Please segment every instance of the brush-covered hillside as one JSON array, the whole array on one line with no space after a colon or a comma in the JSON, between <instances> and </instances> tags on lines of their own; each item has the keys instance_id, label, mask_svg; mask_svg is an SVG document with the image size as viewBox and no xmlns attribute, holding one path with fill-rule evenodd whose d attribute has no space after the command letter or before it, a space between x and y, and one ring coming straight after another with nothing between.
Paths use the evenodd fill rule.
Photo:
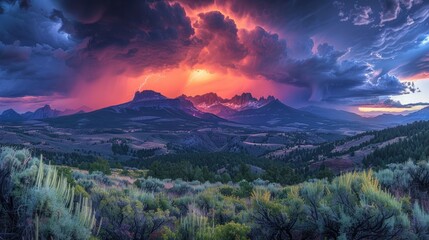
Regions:
<instances>
[{"instance_id":1,"label":"brush-covered hillside","mask_svg":"<svg viewBox=\"0 0 429 240\"><path fill-rule=\"evenodd\" d=\"M427 193L429 189L429 162L389 164L385 169L374 172L370 170L343 174L331 179L312 179L299 184L283 185L258 179L233 183L188 181L145 177L146 171L127 169L123 170L105 169L106 174L94 170L102 166L94 166L88 171L62 166L49 165L50 160L32 156L31 152L25 149L2 148L0 154L0 239L229 239L233 240L242 239L429 239L429 209Z\"/></svg>"}]
</instances>

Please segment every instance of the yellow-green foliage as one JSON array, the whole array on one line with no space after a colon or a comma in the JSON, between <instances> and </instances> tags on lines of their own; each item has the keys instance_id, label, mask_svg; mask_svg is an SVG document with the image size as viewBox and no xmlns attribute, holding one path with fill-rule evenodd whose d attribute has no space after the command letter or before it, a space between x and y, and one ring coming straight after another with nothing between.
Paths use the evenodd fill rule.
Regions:
<instances>
[{"instance_id":1,"label":"yellow-green foliage","mask_svg":"<svg viewBox=\"0 0 429 240\"><path fill-rule=\"evenodd\" d=\"M213 237L210 239L216 240L220 239L225 240L246 240L250 238L248 236L250 232L250 227L239 223L231 222L224 225L219 225L215 227Z\"/></svg>"},{"instance_id":2,"label":"yellow-green foliage","mask_svg":"<svg viewBox=\"0 0 429 240\"><path fill-rule=\"evenodd\" d=\"M74 188L76 196L77 195L81 195L86 198L89 198L90 196L88 192L86 192L86 190L81 185L77 184Z\"/></svg>"},{"instance_id":3,"label":"yellow-green foliage","mask_svg":"<svg viewBox=\"0 0 429 240\"><path fill-rule=\"evenodd\" d=\"M272 194L268 191L267 190L258 188L253 190L251 198L255 201L262 201L266 202L270 201L271 195Z\"/></svg>"},{"instance_id":4,"label":"yellow-green foliage","mask_svg":"<svg viewBox=\"0 0 429 240\"><path fill-rule=\"evenodd\" d=\"M205 240L212 236L214 232L214 223L210 224L207 217L194 213L190 213L192 214L189 214L185 217L180 219L179 228L180 239L199 240Z\"/></svg>"}]
</instances>

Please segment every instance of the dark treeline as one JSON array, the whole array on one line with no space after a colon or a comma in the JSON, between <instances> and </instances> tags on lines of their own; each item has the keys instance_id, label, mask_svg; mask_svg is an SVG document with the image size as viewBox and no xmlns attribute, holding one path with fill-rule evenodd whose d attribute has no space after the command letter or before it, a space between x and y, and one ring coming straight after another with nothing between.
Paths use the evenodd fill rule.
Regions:
<instances>
[{"instance_id":1,"label":"dark treeline","mask_svg":"<svg viewBox=\"0 0 429 240\"><path fill-rule=\"evenodd\" d=\"M375 150L372 154L366 157L363 162L366 167L383 167L387 164L392 163L399 163L404 162L410 159L415 160L425 160L429 155L429 124L425 123L426 128L420 128L424 123L417 123L419 124L409 125L407 128L412 135L404 135L406 136L410 136L397 142L389 145L383 148Z\"/></svg>"},{"instance_id":2,"label":"dark treeline","mask_svg":"<svg viewBox=\"0 0 429 240\"><path fill-rule=\"evenodd\" d=\"M293 151L281 159L285 162L289 162L291 166L298 167L305 167L309 161L317 161L346 154L352 154L357 150L370 145L381 143L397 138L404 138L397 142L376 150L362 161L365 167L373 166L384 166L389 163L405 162L410 158L416 160L424 160L429 154L429 121L420 121L409 124L385 129L378 131L371 131L346 138L342 140L322 144L316 148L312 149L298 149ZM352 147L344 151L332 152L334 148L352 140L355 140L368 135L374 136L368 141L364 142L357 146Z\"/></svg>"},{"instance_id":3,"label":"dark treeline","mask_svg":"<svg viewBox=\"0 0 429 240\"><path fill-rule=\"evenodd\" d=\"M259 158L244 154L234 153L185 153L187 154L164 155L141 160L135 160L124 163L125 165L140 168L150 169L147 175L162 179L167 178L175 179L180 178L187 181L193 181L193 180L214 182L219 181L225 183L230 181L237 182L243 179L250 181L259 178L284 184L292 184L300 182L307 178L319 174L316 172L310 172L308 168L293 168L286 163L280 160L271 160L263 158Z\"/></svg>"}]
</instances>

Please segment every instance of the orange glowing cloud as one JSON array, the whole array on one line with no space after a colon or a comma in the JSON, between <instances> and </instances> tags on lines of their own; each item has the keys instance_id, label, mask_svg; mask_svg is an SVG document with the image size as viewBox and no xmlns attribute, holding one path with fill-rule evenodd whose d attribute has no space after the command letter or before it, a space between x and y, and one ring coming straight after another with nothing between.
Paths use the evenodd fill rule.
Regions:
<instances>
[{"instance_id":1,"label":"orange glowing cloud","mask_svg":"<svg viewBox=\"0 0 429 240\"><path fill-rule=\"evenodd\" d=\"M402 81L411 81L428 80L429 78L429 72L422 72L407 78Z\"/></svg>"},{"instance_id":2,"label":"orange glowing cloud","mask_svg":"<svg viewBox=\"0 0 429 240\"><path fill-rule=\"evenodd\" d=\"M423 109L423 108L427 106L421 106L401 107L395 107L377 106L362 106L358 107L358 110L363 113L399 113L415 111Z\"/></svg>"}]
</instances>

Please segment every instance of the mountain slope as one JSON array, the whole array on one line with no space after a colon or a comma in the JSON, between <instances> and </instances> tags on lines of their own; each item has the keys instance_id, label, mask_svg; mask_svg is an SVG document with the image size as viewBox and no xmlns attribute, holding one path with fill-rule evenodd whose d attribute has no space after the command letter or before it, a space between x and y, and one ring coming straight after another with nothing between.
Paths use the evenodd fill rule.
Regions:
<instances>
[{"instance_id":1,"label":"mountain slope","mask_svg":"<svg viewBox=\"0 0 429 240\"><path fill-rule=\"evenodd\" d=\"M11 122L22 121L24 118L14 110L12 109L7 109L9 110L5 110L0 116L0 121Z\"/></svg>"},{"instance_id":2,"label":"mountain slope","mask_svg":"<svg viewBox=\"0 0 429 240\"><path fill-rule=\"evenodd\" d=\"M342 110L332 109L314 106L307 106L299 109L328 119L342 120L345 121L351 121L362 122L367 121L367 118L365 118L357 114Z\"/></svg>"},{"instance_id":3,"label":"mountain slope","mask_svg":"<svg viewBox=\"0 0 429 240\"><path fill-rule=\"evenodd\" d=\"M62 116L70 115L78 113L82 113L90 111L90 108L83 106L77 109L67 109L63 111L56 110L51 108L50 105L46 105L37 109L33 112L29 111L21 114L17 113L15 110L11 109L5 110L0 116L0 121L7 122L20 122L28 120L40 120Z\"/></svg>"},{"instance_id":4,"label":"mountain slope","mask_svg":"<svg viewBox=\"0 0 429 240\"><path fill-rule=\"evenodd\" d=\"M249 109L238 112L231 116L230 116L229 120L242 123L265 126L270 127L280 127L303 128L312 128L318 126L326 126L326 124L330 124L334 123L334 121L317 116L310 113L293 108L285 105L278 100L275 100L262 107L255 109Z\"/></svg>"},{"instance_id":5,"label":"mountain slope","mask_svg":"<svg viewBox=\"0 0 429 240\"><path fill-rule=\"evenodd\" d=\"M404 117L405 118L407 122L419 121L424 120L429 120L429 107L426 107L420 110L409 114Z\"/></svg>"},{"instance_id":6,"label":"mountain slope","mask_svg":"<svg viewBox=\"0 0 429 240\"><path fill-rule=\"evenodd\" d=\"M369 122L377 123L387 125L393 126L394 125L398 125L398 124L407 122L405 118L407 117L403 115L387 114L382 114L377 116L376 116L368 119Z\"/></svg>"},{"instance_id":7,"label":"mountain slope","mask_svg":"<svg viewBox=\"0 0 429 240\"><path fill-rule=\"evenodd\" d=\"M415 122L416 121L422 121L429 120L429 107L424 108L420 110L406 115L396 114L383 114L373 117L363 117L357 114L345 111L314 106L310 106L299 109L328 119L345 121L358 122L364 124L373 126L377 129Z\"/></svg>"}]
</instances>

